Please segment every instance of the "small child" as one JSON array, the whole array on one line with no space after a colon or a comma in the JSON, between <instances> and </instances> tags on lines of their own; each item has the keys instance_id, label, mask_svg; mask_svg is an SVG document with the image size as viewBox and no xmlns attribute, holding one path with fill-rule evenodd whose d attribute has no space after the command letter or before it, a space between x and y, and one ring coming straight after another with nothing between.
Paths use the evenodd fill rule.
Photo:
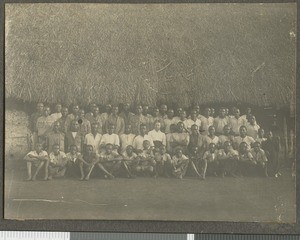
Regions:
<instances>
[{"instance_id":1,"label":"small child","mask_svg":"<svg viewBox=\"0 0 300 240\"><path fill-rule=\"evenodd\" d=\"M138 154L138 158L139 160L138 164L135 169L135 170L138 174L155 176L155 169L156 163L154 159L154 157L151 146L150 141L146 140L144 140L143 143L143 148L142 152Z\"/></svg>"},{"instance_id":2,"label":"small child","mask_svg":"<svg viewBox=\"0 0 300 240\"><path fill-rule=\"evenodd\" d=\"M261 148L261 144L259 142L255 142L253 145L253 149L251 149L250 153L251 153L254 159L254 160L257 164L258 170L263 170L265 178L266 177L268 177L267 168L267 163L268 159L267 158L264 150L262 149Z\"/></svg>"},{"instance_id":3,"label":"small child","mask_svg":"<svg viewBox=\"0 0 300 240\"><path fill-rule=\"evenodd\" d=\"M123 156L123 160L122 163L125 169L127 177L130 178L135 178L135 175L132 173L134 168L135 168L138 162L137 158L137 154L132 150L134 150L132 145L128 145L126 148L126 149L122 155Z\"/></svg>"},{"instance_id":4,"label":"small child","mask_svg":"<svg viewBox=\"0 0 300 240\"><path fill-rule=\"evenodd\" d=\"M172 174L175 177L181 179L185 176L188 167L189 161L189 160L183 153L183 152L182 148L178 147L175 151L175 155L172 158L170 163Z\"/></svg>"},{"instance_id":5,"label":"small child","mask_svg":"<svg viewBox=\"0 0 300 240\"><path fill-rule=\"evenodd\" d=\"M156 174L159 176L164 176L169 177L169 176L165 168L166 164L171 161L171 157L170 156L166 151L166 147L165 145L161 145L159 149L156 152L155 150L154 158L156 162Z\"/></svg>"},{"instance_id":6,"label":"small child","mask_svg":"<svg viewBox=\"0 0 300 240\"><path fill-rule=\"evenodd\" d=\"M35 150L28 153L24 158L27 164L27 170L28 178L25 180L30 181L30 180L35 181L37 176L37 175L43 166L45 165L45 175L44 180L47 180L48 178L48 162L49 160L47 152L43 150L42 144L41 143L37 143L35 147ZM32 165L37 168L33 176L32 175L31 170L32 172Z\"/></svg>"},{"instance_id":7,"label":"small child","mask_svg":"<svg viewBox=\"0 0 300 240\"><path fill-rule=\"evenodd\" d=\"M49 165L48 167L49 171L49 175L48 179L50 180L54 177L60 178L65 176L66 169L67 167L67 163L66 154L62 151L60 151L60 145L58 144L53 144L52 148L52 152L49 155Z\"/></svg>"}]
</instances>

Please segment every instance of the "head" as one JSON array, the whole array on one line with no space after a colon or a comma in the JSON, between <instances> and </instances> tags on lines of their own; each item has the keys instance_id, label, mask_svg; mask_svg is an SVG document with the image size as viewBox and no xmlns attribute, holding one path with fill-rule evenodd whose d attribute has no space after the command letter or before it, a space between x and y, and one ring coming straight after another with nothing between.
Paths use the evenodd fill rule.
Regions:
<instances>
[{"instance_id":1,"label":"head","mask_svg":"<svg viewBox=\"0 0 300 240\"><path fill-rule=\"evenodd\" d=\"M167 113L167 108L168 110L167 105L163 104L162 104L160 108L161 115L162 113L163 115Z\"/></svg>"},{"instance_id":2,"label":"head","mask_svg":"<svg viewBox=\"0 0 300 240\"><path fill-rule=\"evenodd\" d=\"M118 106L113 106L112 109L112 111L111 111L113 115L116 115L114 116L118 115L119 110Z\"/></svg>"},{"instance_id":3,"label":"head","mask_svg":"<svg viewBox=\"0 0 300 240\"><path fill-rule=\"evenodd\" d=\"M184 126L183 122L178 122L177 125L177 132L182 133L184 130Z\"/></svg>"},{"instance_id":4,"label":"head","mask_svg":"<svg viewBox=\"0 0 300 240\"><path fill-rule=\"evenodd\" d=\"M215 127L214 126L210 126L208 129L208 132L210 136L214 136L215 134Z\"/></svg>"},{"instance_id":5,"label":"head","mask_svg":"<svg viewBox=\"0 0 300 240\"><path fill-rule=\"evenodd\" d=\"M58 132L60 129L60 122L57 121L53 123L53 130L54 132Z\"/></svg>"},{"instance_id":6,"label":"head","mask_svg":"<svg viewBox=\"0 0 300 240\"><path fill-rule=\"evenodd\" d=\"M230 134L231 130L230 126L229 125L225 125L223 129L223 134L226 136Z\"/></svg>"},{"instance_id":7,"label":"head","mask_svg":"<svg viewBox=\"0 0 300 240\"><path fill-rule=\"evenodd\" d=\"M130 155L133 153L133 146L132 145L128 145L126 148L126 152L129 156Z\"/></svg>"},{"instance_id":8,"label":"head","mask_svg":"<svg viewBox=\"0 0 300 240\"><path fill-rule=\"evenodd\" d=\"M175 155L178 157L182 157L183 153L183 152L182 148L177 148L175 152Z\"/></svg>"},{"instance_id":9,"label":"head","mask_svg":"<svg viewBox=\"0 0 300 240\"><path fill-rule=\"evenodd\" d=\"M259 128L258 131L258 136L261 138L263 138L265 134L265 132L263 128Z\"/></svg>"},{"instance_id":10,"label":"head","mask_svg":"<svg viewBox=\"0 0 300 240\"><path fill-rule=\"evenodd\" d=\"M94 116L97 116L99 113L99 107L95 106L97 107L94 107L92 113L93 111Z\"/></svg>"},{"instance_id":11,"label":"head","mask_svg":"<svg viewBox=\"0 0 300 240\"><path fill-rule=\"evenodd\" d=\"M255 116L251 115L249 115L248 121L249 121L251 125L255 125L256 121L256 120Z\"/></svg>"},{"instance_id":12,"label":"head","mask_svg":"<svg viewBox=\"0 0 300 240\"><path fill-rule=\"evenodd\" d=\"M176 110L176 115L179 116L180 116L180 115L183 110L183 108L182 107L178 107Z\"/></svg>"},{"instance_id":13,"label":"head","mask_svg":"<svg viewBox=\"0 0 300 240\"><path fill-rule=\"evenodd\" d=\"M226 116L226 112L225 108L220 108L219 111L219 117L224 118Z\"/></svg>"},{"instance_id":14,"label":"head","mask_svg":"<svg viewBox=\"0 0 300 240\"><path fill-rule=\"evenodd\" d=\"M239 151L242 153L243 153L247 152L248 148L248 147L247 143L243 142L242 142L239 147Z\"/></svg>"},{"instance_id":15,"label":"head","mask_svg":"<svg viewBox=\"0 0 300 240\"><path fill-rule=\"evenodd\" d=\"M211 108L211 116L214 117L215 113L215 109L213 108Z\"/></svg>"},{"instance_id":16,"label":"head","mask_svg":"<svg viewBox=\"0 0 300 240\"><path fill-rule=\"evenodd\" d=\"M159 149L159 150L161 154L165 154L166 152L166 146L165 145L161 145Z\"/></svg>"},{"instance_id":17,"label":"head","mask_svg":"<svg viewBox=\"0 0 300 240\"><path fill-rule=\"evenodd\" d=\"M44 104L42 103L37 103L36 108L37 112L42 113L43 113L44 108Z\"/></svg>"},{"instance_id":18,"label":"head","mask_svg":"<svg viewBox=\"0 0 300 240\"><path fill-rule=\"evenodd\" d=\"M143 148L146 150L150 148L150 142L151 141L145 140L143 142Z\"/></svg>"},{"instance_id":19,"label":"head","mask_svg":"<svg viewBox=\"0 0 300 240\"><path fill-rule=\"evenodd\" d=\"M94 135L95 134L98 132L98 125L99 127L98 123L92 123L91 126L91 131Z\"/></svg>"},{"instance_id":20,"label":"head","mask_svg":"<svg viewBox=\"0 0 300 240\"><path fill-rule=\"evenodd\" d=\"M115 129L115 125L113 124L109 124L107 132L109 133L107 134L113 134Z\"/></svg>"},{"instance_id":21,"label":"head","mask_svg":"<svg viewBox=\"0 0 300 240\"><path fill-rule=\"evenodd\" d=\"M154 107L152 112L154 117L158 117L159 115L159 109L156 107Z\"/></svg>"},{"instance_id":22,"label":"head","mask_svg":"<svg viewBox=\"0 0 300 240\"><path fill-rule=\"evenodd\" d=\"M124 103L123 105L123 109L125 112L129 112L130 108L130 104L128 103Z\"/></svg>"},{"instance_id":23,"label":"head","mask_svg":"<svg viewBox=\"0 0 300 240\"><path fill-rule=\"evenodd\" d=\"M70 149L70 153L73 154L77 153L78 149L76 145L71 145L69 151Z\"/></svg>"},{"instance_id":24,"label":"head","mask_svg":"<svg viewBox=\"0 0 300 240\"><path fill-rule=\"evenodd\" d=\"M93 112L94 112L94 110L97 106L95 103L91 103L89 107L90 111Z\"/></svg>"},{"instance_id":25,"label":"head","mask_svg":"<svg viewBox=\"0 0 300 240\"><path fill-rule=\"evenodd\" d=\"M247 134L247 130L246 126L241 126L239 129L240 135L241 137L245 137Z\"/></svg>"},{"instance_id":26,"label":"head","mask_svg":"<svg viewBox=\"0 0 300 240\"><path fill-rule=\"evenodd\" d=\"M109 143L107 144L106 144L105 148L106 154L111 154L113 150L113 145Z\"/></svg>"},{"instance_id":27,"label":"head","mask_svg":"<svg viewBox=\"0 0 300 240\"><path fill-rule=\"evenodd\" d=\"M211 113L211 109L208 107L205 108L203 113L205 117L209 117Z\"/></svg>"},{"instance_id":28,"label":"head","mask_svg":"<svg viewBox=\"0 0 300 240\"><path fill-rule=\"evenodd\" d=\"M79 128L79 124L77 120L73 120L71 123L71 131L74 132L78 132Z\"/></svg>"},{"instance_id":29,"label":"head","mask_svg":"<svg viewBox=\"0 0 300 240\"><path fill-rule=\"evenodd\" d=\"M253 144L253 148L255 152L258 152L260 149L260 143L258 142L254 142Z\"/></svg>"},{"instance_id":30,"label":"head","mask_svg":"<svg viewBox=\"0 0 300 240\"><path fill-rule=\"evenodd\" d=\"M193 135L197 135L199 133L199 129L198 125L194 124L191 126L191 131Z\"/></svg>"},{"instance_id":31,"label":"head","mask_svg":"<svg viewBox=\"0 0 300 240\"><path fill-rule=\"evenodd\" d=\"M127 124L126 126L125 124L125 134L130 134L131 132L132 127L131 124Z\"/></svg>"},{"instance_id":32,"label":"head","mask_svg":"<svg viewBox=\"0 0 300 240\"><path fill-rule=\"evenodd\" d=\"M61 114L62 112L62 117L67 117L67 116L69 112L68 113L68 109L69 108L66 107L62 108L62 110Z\"/></svg>"},{"instance_id":33,"label":"head","mask_svg":"<svg viewBox=\"0 0 300 240\"><path fill-rule=\"evenodd\" d=\"M157 132L158 131L161 129L161 122L158 120L157 119L154 123L154 128Z\"/></svg>"},{"instance_id":34,"label":"head","mask_svg":"<svg viewBox=\"0 0 300 240\"><path fill-rule=\"evenodd\" d=\"M200 113L200 106L199 105L195 105L193 108L194 111L196 111L197 115Z\"/></svg>"},{"instance_id":35,"label":"head","mask_svg":"<svg viewBox=\"0 0 300 240\"><path fill-rule=\"evenodd\" d=\"M246 115L248 115L252 114L252 109L249 107L247 107L246 110Z\"/></svg>"},{"instance_id":36,"label":"head","mask_svg":"<svg viewBox=\"0 0 300 240\"><path fill-rule=\"evenodd\" d=\"M235 115L235 114L237 107L233 106L232 108L231 106L230 113L230 114Z\"/></svg>"},{"instance_id":37,"label":"head","mask_svg":"<svg viewBox=\"0 0 300 240\"><path fill-rule=\"evenodd\" d=\"M225 141L223 145L224 150L227 152L231 149L232 149L232 145L230 141Z\"/></svg>"},{"instance_id":38,"label":"head","mask_svg":"<svg viewBox=\"0 0 300 240\"><path fill-rule=\"evenodd\" d=\"M174 116L174 110L172 109L170 109L167 111L167 115L169 119L172 119Z\"/></svg>"},{"instance_id":39,"label":"head","mask_svg":"<svg viewBox=\"0 0 300 240\"><path fill-rule=\"evenodd\" d=\"M86 153L88 154L92 154L93 152L93 146L91 145L87 145L86 148Z\"/></svg>"},{"instance_id":40,"label":"head","mask_svg":"<svg viewBox=\"0 0 300 240\"><path fill-rule=\"evenodd\" d=\"M85 116L85 111L82 109L80 109L78 115L80 118L84 118Z\"/></svg>"},{"instance_id":41,"label":"head","mask_svg":"<svg viewBox=\"0 0 300 240\"><path fill-rule=\"evenodd\" d=\"M56 114L57 113L61 113L62 109L62 105L60 104L56 104L55 109Z\"/></svg>"},{"instance_id":42,"label":"head","mask_svg":"<svg viewBox=\"0 0 300 240\"><path fill-rule=\"evenodd\" d=\"M141 105L137 105L136 108L136 113L137 115L141 115L143 113L143 109Z\"/></svg>"},{"instance_id":43,"label":"head","mask_svg":"<svg viewBox=\"0 0 300 240\"><path fill-rule=\"evenodd\" d=\"M193 146L191 149L191 154L196 155L198 153L199 149L197 146Z\"/></svg>"},{"instance_id":44,"label":"head","mask_svg":"<svg viewBox=\"0 0 300 240\"><path fill-rule=\"evenodd\" d=\"M36 143L35 147L35 151L39 153L40 152L43 150L43 147L41 143Z\"/></svg>"},{"instance_id":45,"label":"head","mask_svg":"<svg viewBox=\"0 0 300 240\"><path fill-rule=\"evenodd\" d=\"M59 144L53 144L52 148L52 152L53 151L55 155L59 154L60 150L60 148Z\"/></svg>"},{"instance_id":46,"label":"head","mask_svg":"<svg viewBox=\"0 0 300 240\"><path fill-rule=\"evenodd\" d=\"M46 117L50 115L50 107L46 106L45 108L44 106L44 116L46 116Z\"/></svg>"},{"instance_id":47,"label":"head","mask_svg":"<svg viewBox=\"0 0 300 240\"><path fill-rule=\"evenodd\" d=\"M216 149L216 144L214 143L210 143L208 147L209 150L212 154Z\"/></svg>"},{"instance_id":48,"label":"head","mask_svg":"<svg viewBox=\"0 0 300 240\"><path fill-rule=\"evenodd\" d=\"M192 110L190 114L192 120L196 120L197 118L198 113L197 112L196 110Z\"/></svg>"},{"instance_id":49,"label":"head","mask_svg":"<svg viewBox=\"0 0 300 240\"><path fill-rule=\"evenodd\" d=\"M145 135L147 134L147 128L145 124L140 124L140 135L144 136Z\"/></svg>"},{"instance_id":50,"label":"head","mask_svg":"<svg viewBox=\"0 0 300 240\"><path fill-rule=\"evenodd\" d=\"M273 138L273 134L272 131L268 130L265 135L266 138L268 139L272 139Z\"/></svg>"},{"instance_id":51,"label":"head","mask_svg":"<svg viewBox=\"0 0 300 240\"><path fill-rule=\"evenodd\" d=\"M143 114L146 115L149 113L149 106L147 105L143 105L142 109L143 107Z\"/></svg>"},{"instance_id":52,"label":"head","mask_svg":"<svg viewBox=\"0 0 300 240\"><path fill-rule=\"evenodd\" d=\"M77 104L73 106L72 111L73 109L73 114L77 116L79 112L79 108L80 110L79 105L78 106Z\"/></svg>"},{"instance_id":53,"label":"head","mask_svg":"<svg viewBox=\"0 0 300 240\"><path fill-rule=\"evenodd\" d=\"M110 114L112 109L112 105L111 104L107 104L105 107L105 112L109 114Z\"/></svg>"},{"instance_id":54,"label":"head","mask_svg":"<svg viewBox=\"0 0 300 240\"><path fill-rule=\"evenodd\" d=\"M238 118L240 117L240 110L237 108L236 107L234 114L235 117Z\"/></svg>"},{"instance_id":55,"label":"head","mask_svg":"<svg viewBox=\"0 0 300 240\"><path fill-rule=\"evenodd\" d=\"M227 108L225 108L225 115L228 116L229 114L229 109Z\"/></svg>"}]
</instances>

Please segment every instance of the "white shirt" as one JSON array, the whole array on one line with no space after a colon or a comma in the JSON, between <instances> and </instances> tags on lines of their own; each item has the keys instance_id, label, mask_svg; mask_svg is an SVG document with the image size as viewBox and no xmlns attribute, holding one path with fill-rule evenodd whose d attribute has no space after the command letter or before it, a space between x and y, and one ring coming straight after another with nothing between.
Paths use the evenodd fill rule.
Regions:
<instances>
[{"instance_id":1,"label":"white shirt","mask_svg":"<svg viewBox=\"0 0 300 240\"><path fill-rule=\"evenodd\" d=\"M248 135L255 139L258 137L258 130L260 127L259 125L255 123L254 125L253 125L249 123L248 122L246 126L247 128L247 135Z\"/></svg>"},{"instance_id":2,"label":"white shirt","mask_svg":"<svg viewBox=\"0 0 300 240\"><path fill-rule=\"evenodd\" d=\"M166 146L166 137L165 133L164 133L159 130L160 131L156 131L154 128L152 131L148 132L148 134L152 139L152 141L157 141L162 142L163 145Z\"/></svg>"},{"instance_id":3,"label":"white shirt","mask_svg":"<svg viewBox=\"0 0 300 240\"><path fill-rule=\"evenodd\" d=\"M62 114L60 113L54 113L50 115L50 117L52 120L54 122L61 118L62 116Z\"/></svg>"},{"instance_id":4,"label":"white shirt","mask_svg":"<svg viewBox=\"0 0 300 240\"><path fill-rule=\"evenodd\" d=\"M126 149L127 146L132 145L133 145L134 138L137 136L131 133L129 134L121 134L120 136L121 150L122 154Z\"/></svg>"},{"instance_id":5,"label":"white shirt","mask_svg":"<svg viewBox=\"0 0 300 240\"><path fill-rule=\"evenodd\" d=\"M232 130L235 134L239 134L239 129L241 126L245 126L247 124L247 120L245 118L241 117L238 118L234 117L230 117L229 120L229 124L232 129Z\"/></svg>"},{"instance_id":6,"label":"white shirt","mask_svg":"<svg viewBox=\"0 0 300 240\"><path fill-rule=\"evenodd\" d=\"M101 142L100 140L100 145L105 144L105 145L109 143L117 146L120 146L120 142L119 137L117 134L104 134L102 137Z\"/></svg>"},{"instance_id":7,"label":"white shirt","mask_svg":"<svg viewBox=\"0 0 300 240\"><path fill-rule=\"evenodd\" d=\"M192 125L196 124L200 130L201 124L201 120L197 118L196 121L195 121L191 119L189 119L185 120L184 125L186 129L190 132Z\"/></svg>"},{"instance_id":8,"label":"white shirt","mask_svg":"<svg viewBox=\"0 0 300 240\"><path fill-rule=\"evenodd\" d=\"M71 132L74 139L75 139L75 138L77 134L77 132Z\"/></svg>"},{"instance_id":9,"label":"white shirt","mask_svg":"<svg viewBox=\"0 0 300 240\"><path fill-rule=\"evenodd\" d=\"M150 146L154 146L152 138L148 135L147 134L143 136L139 135L134 138L133 145L134 149L141 150L143 150L143 142L144 140L148 140L150 142Z\"/></svg>"},{"instance_id":10,"label":"white shirt","mask_svg":"<svg viewBox=\"0 0 300 240\"><path fill-rule=\"evenodd\" d=\"M85 145L92 145L93 147L93 152L98 153L101 140L102 136L101 134L97 133L95 136L91 133L87 134L86 134L84 142Z\"/></svg>"},{"instance_id":11,"label":"white shirt","mask_svg":"<svg viewBox=\"0 0 300 240\"><path fill-rule=\"evenodd\" d=\"M255 142L255 141L252 137L248 136L246 136L243 138L240 136L238 136L234 138L234 142L238 145L236 146L239 147L239 145L243 142L247 143L248 147L248 149L251 149L251 144Z\"/></svg>"},{"instance_id":12,"label":"white shirt","mask_svg":"<svg viewBox=\"0 0 300 240\"><path fill-rule=\"evenodd\" d=\"M224 126L229 124L229 120L228 117L220 118L221 117L216 117L214 120L214 125L216 132L216 133L223 134L223 130Z\"/></svg>"},{"instance_id":13,"label":"white shirt","mask_svg":"<svg viewBox=\"0 0 300 240\"><path fill-rule=\"evenodd\" d=\"M173 123L174 125L176 121L175 120L177 119L171 118L173 119L166 118L164 119L163 120L165 129L165 133L170 133L170 127Z\"/></svg>"},{"instance_id":14,"label":"white shirt","mask_svg":"<svg viewBox=\"0 0 300 240\"><path fill-rule=\"evenodd\" d=\"M64 159L66 158L66 154L64 152L60 151L59 151L58 155L55 155L54 152L51 152L49 155L50 162L56 164L62 164Z\"/></svg>"}]
</instances>

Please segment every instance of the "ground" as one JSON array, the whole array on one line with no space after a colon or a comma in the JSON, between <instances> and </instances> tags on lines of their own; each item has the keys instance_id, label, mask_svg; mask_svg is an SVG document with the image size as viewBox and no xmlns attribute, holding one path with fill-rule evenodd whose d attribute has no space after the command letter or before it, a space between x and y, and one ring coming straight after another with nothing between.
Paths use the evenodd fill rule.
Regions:
<instances>
[{"instance_id":1,"label":"ground","mask_svg":"<svg viewBox=\"0 0 300 240\"><path fill-rule=\"evenodd\" d=\"M284 170L280 178L249 177L235 178L225 177L224 179L216 177L208 177L204 182L194 178L179 179L153 178L146 178L128 179L120 178L112 180L98 179L92 179L88 182L70 179L64 179L48 181L25 182L26 172L22 169L6 168L5 177L5 219L117 219L140 220L178 220L185 221L189 220L206 221L256 221L273 222L277 221L290 222L295 222L295 184L288 170Z\"/></svg>"}]
</instances>

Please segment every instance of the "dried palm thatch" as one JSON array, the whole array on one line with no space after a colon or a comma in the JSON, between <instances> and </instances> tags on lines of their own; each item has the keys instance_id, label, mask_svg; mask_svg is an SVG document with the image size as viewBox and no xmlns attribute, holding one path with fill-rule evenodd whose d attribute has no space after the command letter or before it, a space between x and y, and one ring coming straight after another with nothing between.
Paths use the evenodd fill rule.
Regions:
<instances>
[{"instance_id":1,"label":"dried palm thatch","mask_svg":"<svg viewBox=\"0 0 300 240\"><path fill-rule=\"evenodd\" d=\"M270 103L280 105L288 105L292 96L295 79L295 60L296 4L290 4L165 4L161 5L123 4L116 5L98 4L12 4L6 6L6 50L6 96L27 101L43 101L51 103L59 101L70 103L75 101L85 104L95 101L99 103L141 102L154 105L157 101L176 102L184 106L195 102L203 104L209 102L229 102L236 101L245 102L261 106Z\"/></svg>"}]
</instances>

